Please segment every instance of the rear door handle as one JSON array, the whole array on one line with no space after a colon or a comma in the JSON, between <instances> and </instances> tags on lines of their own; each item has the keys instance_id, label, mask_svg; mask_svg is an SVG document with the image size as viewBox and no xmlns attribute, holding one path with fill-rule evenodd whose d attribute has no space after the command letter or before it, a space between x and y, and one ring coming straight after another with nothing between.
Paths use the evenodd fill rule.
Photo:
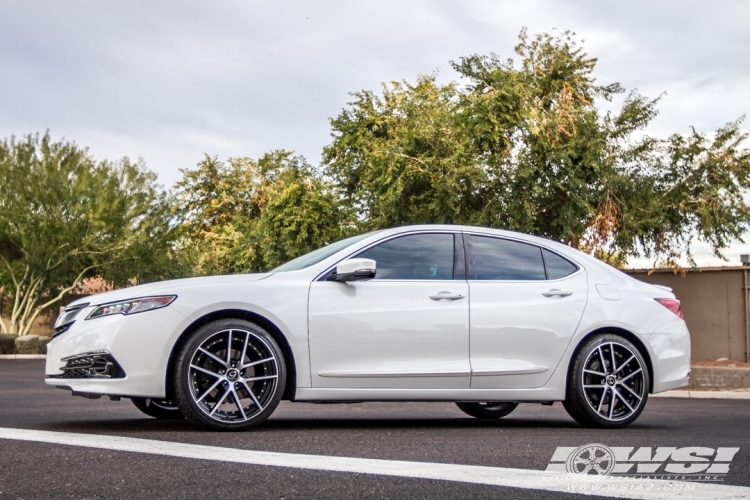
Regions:
<instances>
[{"instance_id":1,"label":"rear door handle","mask_svg":"<svg viewBox=\"0 0 750 500\"><path fill-rule=\"evenodd\" d=\"M436 301L443 300L461 300L465 296L460 294L455 294L448 291L442 291L438 293L429 296L432 300Z\"/></svg>"},{"instance_id":2,"label":"rear door handle","mask_svg":"<svg viewBox=\"0 0 750 500\"><path fill-rule=\"evenodd\" d=\"M542 293L543 296L548 297L552 297L556 296L565 297L572 295L573 292L569 291L564 291L556 289L552 289L550 290Z\"/></svg>"}]
</instances>

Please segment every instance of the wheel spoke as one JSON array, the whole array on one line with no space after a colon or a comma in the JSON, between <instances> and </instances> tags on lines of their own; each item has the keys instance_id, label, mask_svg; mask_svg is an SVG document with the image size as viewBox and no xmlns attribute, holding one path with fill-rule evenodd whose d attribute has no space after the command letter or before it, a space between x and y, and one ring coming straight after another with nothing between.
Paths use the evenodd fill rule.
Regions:
<instances>
[{"instance_id":1,"label":"wheel spoke","mask_svg":"<svg viewBox=\"0 0 750 500\"><path fill-rule=\"evenodd\" d=\"M245 381L242 381L243 384L250 397L253 401L259 411L263 411L263 407L255 395Z\"/></svg>"},{"instance_id":2,"label":"wheel spoke","mask_svg":"<svg viewBox=\"0 0 750 500\"><path fill-rule=\"evenodd\" d=\"M228 368L231 362L231 356L232 334L232 330L228 330L228 336L226 354L226 365Z\"/></svg>"},{"instance_id":3,"label":"wheel spoke","mask_svg":"<svg viewBox=\"0 0 750 500\"><path fill-rule=\"evenodd\" d=\"M244 369L253 366L267 362L275 360L275 358L273 357L269 357L267 358L248 363L240 366L240 369Z\"/></svg>"},{"instance_id":4,"label":"wheel spoke","mask_svg":"<svg viewBox=\"0 0 750 500\"><path fill-rule=\"evenodd\" d=\"M266 375L268 376L249 377L247 378L243 377L242 380L246 382L249 382L261 380L273 379L277 378L277 375Z\"/></svg>"},{"instance_id":5,"label":"wheel spoke","mask_svg":"<svg viewBox=\"0 0 750 500\"><path fill-rule=\"evenodd\" d=\"M614 390L617 394L619 396L619 400L625 404L631 412L631 413L635 411L633 407L629 404L628 403L622 396L617 389L614 389Z\"/></svg>"},{"instance_id":6,"label":"wheel spoke","mask_svg":"<svg viewBox=\"0 0 750 500\"><path fill-rule=\"evenodd\" d=\"M238 395L235 389L233 387L232 390L232 396L234 400L235 404L239 410L242 416L243 420L247 420L247 417L242 406Z\"/></svg>"},{"instance_id":7,"label":"wheel spoke","mask_svg":"<svg viewBox=\"0 0 750 500\"><path fill-rule=\"evenodd\" d=\"M627 376L620 380L621 383L623 383L632 377L640 373L643 370L640 368L631 373Z\"/></svg>"},{"instance_id":8,"label":"wheel spoke","mask_svg":"<svg viewBox=\"0 0 750 500\"><path fill-rule=\"evenodd\" d=\"M222 366L227 367L227 363L213 354L199 346L198 350L205 355L206 355Z\"/></svg>"},{"instance_id":9,"label":"wheel spoke","mask_svg":"<svg viewBox=\"0 0 750 500\"><path fill-rule=\"evenodd\" d=\"M601 396L598 406L597 411L597 413L601 413L602 408L605 397L607 394L609 387L605 385L605 389Z\"/></svg>"},{"instance_id":10,"label":"wheel spoke","mask_svg":"<svg viewBox=\"0 0 750 500\"><path fill-rule=\"evenodd\" d=\"M609 413L608 418L611 420L613 416L616 403L617 399L617 394L613 388L609 407Z\"/></svg>"},{"instance_id":11,"label":"wheel spoke","mask_svg":"<svg viewBox=\"0 0 750 500\"><path fill-rule=\"evenodd\" d=\"M213 377L220 378L221 376L217 373L196 365L192 364L190 364L190 368L201 372Z\"/></svg>"},{"instance_id":12,"label":"wheel spoke","mask_svg":"<svg viewBox=\"0 0 750 500\"><path fill-rule=\"evenodd\" d=\"M215 389L222 381L223 380L219 379L207 390L205 391L201 397L196 400L196 402L200 403L203 399Z\"/></svg>"},{"instance_id":13,"label":"wheel spoke","mask_svg":"<svg viewBox=\"0 0 750 500\"><path fill-rule=\"evenodd\" d=\"M583 385L584 389L606 389L607 386L605 385L600 384L596 384L594 385Z\"/></svg>"},{"instance_id":14,"label":"wheel spoke","mask_svg":"<svg viewBox=\"0 0 750 500\"><path fill-rule=\"evenodd\" d=\"M610 348L611 359L612 365L610 371L613 375L617 373L616 361L614 348L614 344L611 343L609 344Z\"/></svg>"},{"instance_id":15,"label":"wheel spoke","mask_svg":"<svg viewBox=\"0 0 750 500\"><path fill-rule=\"evenodd\" d=\"M599 354L601 366L601 370L607 373L607 369L603 354L601 348L601 346L600 345L597 349Z\"/></svg>"},{"instance_id":16,"label":"wheel spoke","mask_svg":"<svg viewBox=\"0 0 750 500\"><path fill-rule=\"evenodd\" d=\"M602 377L606 377L606 373L596 371L588 369L584 369L584 372L596 375Z\"/></svg>"},{"instance_id":17,"label":"wheel spoke","mask_svg":"<svg viewBox=\"0 0 750 500\"><path fill-rule=\"evenodd\" d=\"M243 364L245 357L247 353L247 348L249 340L250 334L249 332L245 332L245 338L242 350L238 364L239 366L240 364L240 370L244 368Z\"/></svg>"},{"instance_id":18,"label":"wheel spoke","mask_svg":"<svg viewBox=\"0 0 750 500\"><path fill-rule=\"evenodd\" d=\"M224 402L231 390L227 389L222 396L217 402L212 409L209 415L209 416L213 416L213 415L221 404Z\"/></svg>"},{"instance_id":19,"label":"wheel spoke","mask_svg":"<svg viewBox=\"0 0 750 500\"><path fill-rule=\"evenodd\" d=\"M619 384L619 386L623 387L626 389L634 396L640 401L642 400L642 397L632 390L631 388L624 384Z\"/></svg>"},{"instance_id":20,"label":"wheel spoke","mask_svg":"<svg viewBox=\"0 0 750 500\"><path fill-rule=\"evenodd\" d=\"M616 374L626 366L634 359L635 359L635 355L631 355L631 357L621 365L620 366L616 371L615 374Z\"/></svg>"}]
</instances>

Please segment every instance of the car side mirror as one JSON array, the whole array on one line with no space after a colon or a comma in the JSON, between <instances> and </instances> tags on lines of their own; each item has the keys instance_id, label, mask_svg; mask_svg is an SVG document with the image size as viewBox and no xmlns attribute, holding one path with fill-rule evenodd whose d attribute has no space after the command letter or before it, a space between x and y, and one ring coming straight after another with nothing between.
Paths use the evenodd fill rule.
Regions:
<instances>
[{"instance_id":1,"label":"car side mirror","mask_svg":"<svg viewBox=\"0 0 750 500\"><path fill-rule=\"evenodd\" d=\"M336 272L328 280L341 282L360 281L369 280L374 278L376 274L376 261L371 259L359 258L354 258L340 262L336 267Z\"/></svg>"}]
</instances>

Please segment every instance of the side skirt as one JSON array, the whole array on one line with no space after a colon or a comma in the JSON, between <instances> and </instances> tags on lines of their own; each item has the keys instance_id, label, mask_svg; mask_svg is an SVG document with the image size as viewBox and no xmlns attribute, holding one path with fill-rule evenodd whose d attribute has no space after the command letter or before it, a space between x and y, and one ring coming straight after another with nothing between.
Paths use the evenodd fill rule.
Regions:
<instances>
[{"instance_id":1,"label":"side skirt","mask_svg":"<svg viewBox=\"0 0 750 500\"><path fill-rule=\"evenodd\" d=\"M496 401L533 402L562 401L565 397L564 391L549 388L527 389L386 389L376 388L372 389L348 388L297 388L295 397L295 401L345 401L349 402L362 401L410 401L481 402Z\"/></svg>"}]
</instances>

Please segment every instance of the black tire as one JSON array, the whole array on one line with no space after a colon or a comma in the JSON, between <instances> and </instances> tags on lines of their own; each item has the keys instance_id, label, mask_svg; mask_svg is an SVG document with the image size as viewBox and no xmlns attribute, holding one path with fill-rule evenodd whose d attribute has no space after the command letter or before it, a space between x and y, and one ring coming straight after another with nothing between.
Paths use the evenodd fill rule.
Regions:
<instances>
[{"instance_id":1,"label":"black tire","mask_svg":"<svg viewBox=\"0 0 750 500\"><path fill-rule=\"evenodd\" d=\"M567 394L563 405L571 417L586 427L613 428L623 428L636 420L646 405L650 384L649 371L642 353L633 343L618 335L612 334L601 334L586 340L572 361L567 382Z\"/></svg>"},{"instance_id":2,"label":"black tire","mask_svg":"<svg viewBox=\"0 0 750 500\"><path fill-rule=\"evenodd\" d=\"M136 407L142 412L147 415L162 420L179 420L184 419L184 416L180 410L174 402L170 400L164 400L140 398L131 398L131 400Z\"/></svg>"},{"instance_id":3,"label":"black tire","mask_svg":"<svg viewBox=\"0 0 750 500\"><path fill-rule=\"evenodd\" d=\"M212 322L205 325L195 332L181 348L175 364L174 378L175 398L178 406L187 419L196 426L225 431L241 431L259 425L271 415L278 405L284 392L286 381L285 361L281 350L272 336L259 326L248 321L236 319L226 319Z\"/></svg>"},{"instance_id":4,"label":"black tire","mask_svg":"<svg viewBox=\"0 0 750 500\"><path fill-rule=\"evenodd\" d=\"M488 402L486 403L456 403L459 409L468 415L479 419L488 420L495 420L506 416L515 410L519 403L507 402Z\"/></svg>"}]
</instances>

